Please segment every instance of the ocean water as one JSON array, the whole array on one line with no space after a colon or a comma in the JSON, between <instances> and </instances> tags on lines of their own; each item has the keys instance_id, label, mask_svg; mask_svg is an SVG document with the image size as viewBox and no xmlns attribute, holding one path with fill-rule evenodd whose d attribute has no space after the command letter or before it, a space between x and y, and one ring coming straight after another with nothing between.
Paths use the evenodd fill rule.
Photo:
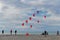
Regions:
<instances>
[{"instance_id":1,"label":"ocean water","mask_svg":"<svg viewBox=\"0 0 60 40\"><path fill-rule=\"evenodd\" d=\"M32 34L36 34L34 35L38 34L39 35L43 33L44 32L18 32L17 30L17 34L25 34L27 33ZM48 31L48 34L51 35L57 35L57 31ZM4 34L10 34L10 32L9 31L5 31ZM15 34L13 31L12 34ZM0 33L1 34L2 34L1 30ZM60 32L59 31L59 33L60 33Z\"/></svg>"}]
</instances>

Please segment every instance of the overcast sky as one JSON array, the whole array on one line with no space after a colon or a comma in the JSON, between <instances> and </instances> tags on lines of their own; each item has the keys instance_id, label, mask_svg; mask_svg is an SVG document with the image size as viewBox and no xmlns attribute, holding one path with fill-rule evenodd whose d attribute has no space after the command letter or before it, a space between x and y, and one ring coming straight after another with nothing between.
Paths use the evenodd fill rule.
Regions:
<instances>
[{"instance_id":1,"label":"overcast sky","mask_svg":"<svg viewBox=\"0 0 60 40\"><path fill-rule=\"evenodd\" d=\"M60 30L60 0L0 0L0 31L4 29L5 31L6 29L6 33L7 32L12 29L13 30L18 30L20 32L40 32L45 30L50 31L55 31ZM36 14L36 16L32 18L34 19L31 21L30 20L28 24L26 24L25 21L26 20L30 17L32 17L32 15L34 12L35 14L37 10L42 11L38 13L40 14ZM24 22L25 24L25 25L23 28L21 24ZM40 20L40 23L36 23L36 20ZM32 26L34 27L30 28L30 24L34 25ZM46 19L43 18L44 15L46 15ZM46 11L46 12L45 13L45 11Z\"/></svg>"}]
</instances>

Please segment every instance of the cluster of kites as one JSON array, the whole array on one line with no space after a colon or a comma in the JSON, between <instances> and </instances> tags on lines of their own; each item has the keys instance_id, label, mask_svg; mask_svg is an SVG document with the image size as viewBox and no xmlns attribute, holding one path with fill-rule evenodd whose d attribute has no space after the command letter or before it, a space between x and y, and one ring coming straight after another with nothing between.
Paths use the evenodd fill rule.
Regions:
<instances>
[{"instance_id":1,"label":"cluster of kites","mask_svg":"<svg viewBox=\"0 0 60 40\"><path fill-rule=\"evenodd\" d=\"M30 20L31 22L34 16L35 18L36 14L39 14L40 12L41 11L36 11L36 13L33 13L31 18L30 16L26 21L25 19L25 22L21 24L23 28L25 25L25 23L28 24ZM40 23L40 20L35 21L38 23ZM44 15L43 18L46 19L46 15ZM26 36L29 36L29 33L26 33ZM30 25L30 29L31 28L34 26Z\"/></svg>"}]
</instances>

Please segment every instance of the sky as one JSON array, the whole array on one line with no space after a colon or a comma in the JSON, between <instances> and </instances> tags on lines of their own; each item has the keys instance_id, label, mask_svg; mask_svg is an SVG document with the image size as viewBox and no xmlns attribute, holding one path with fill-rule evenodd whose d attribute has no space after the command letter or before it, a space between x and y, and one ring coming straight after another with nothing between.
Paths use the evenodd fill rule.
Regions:
<instances>
[{"instance_id":1,"label":"sky","mask_svg":"<svg viewBox=\"0 0 60 40\"><path fill-rule=\"evenodd\" d=\"M5 30L7 34L8 33L10 32L8 31L12 29L13 31L16 30L19 32L17 33L27 33L25 32L34 33L39 33L44 31L45 30L49 31L47 32L55 31L59 30L60 32L60 3L59 5L60 1L60 0L0 0L0 33L1 31L1 30ZM32 19L33 20L28 22L30 23L26 24L25 21L26 20L30 17L34 18ZM35 17L32 16L32 15L34 12L35 14L37 10L40 11L38 15L37 13ZM25 25L23 28L22 25L20 24L25 23ZM36 20L40 20L40 23L37 23ZM33 27L31 29L30 26L32 23ZM44 14L46 17L46 19L43 18Z\"/></svg>"}]
</instances>

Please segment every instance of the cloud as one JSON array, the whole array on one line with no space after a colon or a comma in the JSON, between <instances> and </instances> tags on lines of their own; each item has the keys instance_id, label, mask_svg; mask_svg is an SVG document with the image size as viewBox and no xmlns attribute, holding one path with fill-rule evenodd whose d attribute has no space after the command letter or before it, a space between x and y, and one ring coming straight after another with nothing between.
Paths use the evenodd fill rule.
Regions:
<instances>
[{"instance_id":1,"label":"cloud","mask_svg":"<svg viewBox=\"0 0 60 40\"><path fill-rule=\"evenodd\" d=\"M41 5L39 4L44 4L44 1L42 0L20 0L21 2L26 4L33 5L39 5L37 4Z\"/></svg>"},{"instance_id":2,"label":"cloud","mask_svg":"<svg viewBox=\"0 0 60 40\"><path fill-rule=\"evenodd\" d=\"M60 14L57 13L60 13L60 12L59 12L60 10L59 10L60 8L59 8L59 2L60 2L59 0L19 0L19 1L18 0L0 0L1 2L0 2L0 24L2 24L2 25L0 25L0 28L4 29L4 28L7 29L8 28L8 29L21 29L21 30L27 30L28 31L28 30L31 31L32 30L32 33L33 31L45 30L45 29L49 29L50 28L51 29L50 26L54 28L54 25L55 27L60 26L60 18L59 17L60 17ZM39 14L36 14L36 17L33 17L33 20L32 21L29 21L29 24L27 24L25 22L26 19L28 19L31 16L32 16L33 13L36 13L37 10L39 10L40 12ZM31 23L33 25L33 28L32 29L29 29ZM23 23L24 22L25 23L25 26L23 27L21 26L21 23ZM46 20L43 19L43 16L46 15L47 17ZM40 20L41 22L39 24L35 21ZM45 12L45 11L47 11ZM45 27L47 27L45 28ZM43 28L41 29L41 28ZM58 1L59 1L59 2ZM56 9L56 10L55 9ZM58 16L59 15L59 16ZM3 26L3 27L2 27Z\"/></svg>"}]
</instances>

